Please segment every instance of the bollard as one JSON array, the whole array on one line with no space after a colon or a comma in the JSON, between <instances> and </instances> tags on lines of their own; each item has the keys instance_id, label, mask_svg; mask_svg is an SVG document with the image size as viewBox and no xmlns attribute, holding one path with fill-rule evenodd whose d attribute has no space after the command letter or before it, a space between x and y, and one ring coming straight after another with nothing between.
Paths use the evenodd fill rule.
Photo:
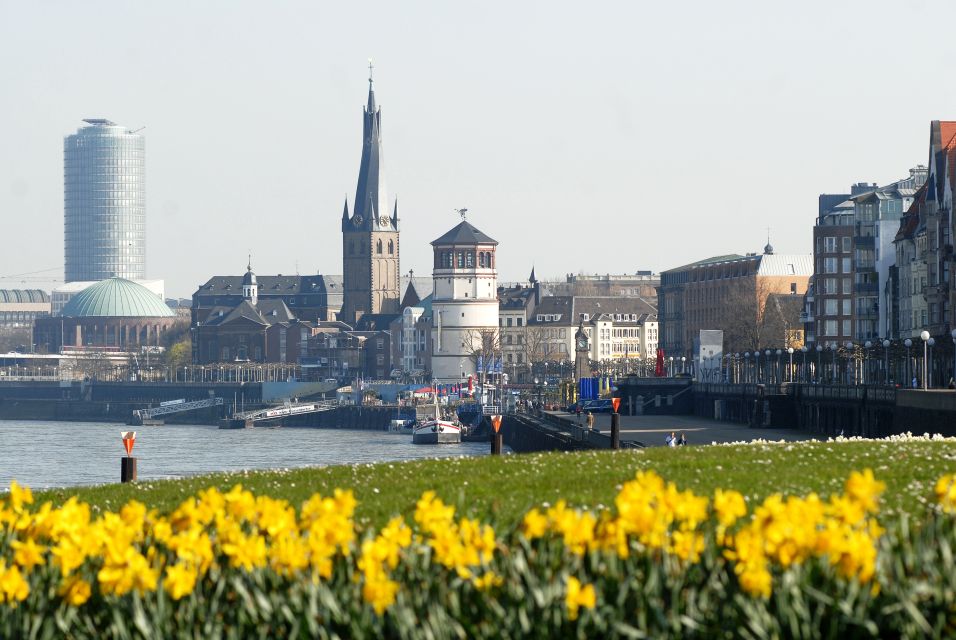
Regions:
<instances>
[{"instance_id":1,"label":"bollard","mask_svg":"<svg viewBox=\"0 0 956 640\"><path fill-rule=\"evenodd\" d=\"M121 458L121 482L124 483L135 481L137 480L137 458L131 457Z\"/></svg>"},{"instance_id":2,"label":"bollard","mask_svg":"<svg viewBox=\"0 0 956 640\"><path fill-rule=\"evenodd\" d=\"M137 459L130 456L135 442L136 432L130 431L128 432L121 432L122 441L127 454L126 457L121 459L121 483L131 482L137 480Z\"/></svg>"},{"instance_id":3,"label":"bollard","mask_svg":"<svg viewBox=\"0 0 956 640\"><path fill-rule=\"evenodd\" d=\"M492 415L490 419L493 430L491 437L491 455L501 455L503 437L500 431L502 420L502 415Z\"/></svg>"},{"instance_id":4,"label":"bollard","mask_svg":"<svg viewBox=\"0 0 956 640\"><path fill-rule=\"evenodd\" d=\"M614 450L620 449L620 414L616 412L611 414L611 448Z\"/></svg>"}]
</instances>

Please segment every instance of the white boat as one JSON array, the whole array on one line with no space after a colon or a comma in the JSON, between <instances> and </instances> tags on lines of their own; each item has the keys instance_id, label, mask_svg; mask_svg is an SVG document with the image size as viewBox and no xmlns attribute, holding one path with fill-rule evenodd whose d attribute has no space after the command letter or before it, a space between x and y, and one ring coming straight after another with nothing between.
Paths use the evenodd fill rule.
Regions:
<instances>
[{"instance_id":1,"label":"white boat","mask_svg":"<svg viewBox=\"0 0 956 640\"><path fill-rule=\"evenodd\" d=\"M461 442L461 424L441 418L437 400L433 412L424 407L419 407L418 419L413 428L412 437L413 444L452 444ZM423 409L428 412L421 411Z\"/></svg>"},{"instance_id":2,"label":"white boat","mask_svg":"<svg viewBox=\"0 0 956 640\"><path fill-rule=\"evenodd\" d=\"M424 422L416 424L413 430L413 444L448 444L461 442L461 426L453 422L434 418Z\"/></svg>"}]
</instances>

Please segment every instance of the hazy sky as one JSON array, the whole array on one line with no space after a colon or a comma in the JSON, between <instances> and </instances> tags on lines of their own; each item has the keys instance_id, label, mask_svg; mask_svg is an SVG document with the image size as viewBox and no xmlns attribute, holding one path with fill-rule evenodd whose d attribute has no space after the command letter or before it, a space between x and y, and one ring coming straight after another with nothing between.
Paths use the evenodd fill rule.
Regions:
<instances>
[{"instance_id":1,"label":"hazy sky","mask_svg":"<svg viewBox=\"0 0 956 640\"><path fill-rule=\"evenodd\" d=\"M471 222L499 241L500 279L525 279L534 264L540 279L572 272L615 273L665 269L712 255L761 250L769 225L777 252L809 252L818 193L845 191L853 181L890 182L926 160L930 119L956 119L955 45L946 28L956 17L956 2L457 2L23 1L0 0L0 117L5 124L0 151L0 276L45 270L40 280L0 279L0 286L50 286L63 270L63 139L90 117L105 117L132 128L146 125L148 277L166 279L168 295L186 297L213 274L241 273L250 249L256 273L341 273L340 219L344 195L354 198L361 147L361 110L366 98L367 58L374 57L377 99L381 107L389 197L399 195L402 269L430 275L430 242L459 221L452 209L467 206Z\"/></svg>"}]
</instances>

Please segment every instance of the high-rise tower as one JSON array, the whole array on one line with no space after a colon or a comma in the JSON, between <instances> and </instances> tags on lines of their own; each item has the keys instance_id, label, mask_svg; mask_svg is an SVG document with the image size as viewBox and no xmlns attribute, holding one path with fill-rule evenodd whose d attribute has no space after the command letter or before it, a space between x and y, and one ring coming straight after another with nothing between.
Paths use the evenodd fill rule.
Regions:
<instances>
[{"instance_id":1,"label":"high-rise tower","mask_svg":"<svg viewBox=\"0 0 956 640\"><path fill-rule=\"evenodd\" d=\"M350 215L347 199L342 216L343 256L343 303L340 319L353 325L365 314L398 313L400 300L399 225L397 202L389 209L385 182L381 130L381 110L376 104L370 65L368 102L364 109L363 134L363 147L355 201Z\"/></svg>"},{"instance_id":2,"label":"high-rise tower","mask_svg":"<svg viewBox=\"0 0 956 640\"><path fill-rule=\"evenodd\" d=\"M86 125L64 140L64 201L65 281L97 281L116 276L127 279L145 279L145 144L143 136L105 119L85 119Z\"/></svg>"}]
</instances>

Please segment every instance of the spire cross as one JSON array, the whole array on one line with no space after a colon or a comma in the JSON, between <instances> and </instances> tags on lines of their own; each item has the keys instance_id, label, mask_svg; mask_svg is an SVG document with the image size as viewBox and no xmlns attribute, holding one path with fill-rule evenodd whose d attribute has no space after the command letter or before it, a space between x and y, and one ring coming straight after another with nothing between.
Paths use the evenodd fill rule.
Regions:
<instances>
[{"instance_id":1,"label":"spire cross","mask_svg":"<svg viewBox=\"0 0 956 640\"><path fill-rule=\"evenodd\" d=\"M465 221L468 210L467 208L462 208L460 209L455 209L455 210L459 215L461 217L462 221Z\"/></svg>"},{"instance_id":2,"label":"spire cross","mask_svg":"<svg viewBox=\"0 0 956 640\"><path fill-rule=\"evenodd\" d=\"M374 69L372 60L370 57L368 61L369 63L369 78L368 78L370 85L372 84L373 80L373 69Z\"/></svg>"},{"instance_id":3,"label":"spire cross","mask_svg":"<svg viewBox=\"0 0 956 640\"><path fill-rule=\"evenodd\" d=\"M247 270L247 271L251 271L251 250L248 255Z\"/></svg>"}]
</instances>

